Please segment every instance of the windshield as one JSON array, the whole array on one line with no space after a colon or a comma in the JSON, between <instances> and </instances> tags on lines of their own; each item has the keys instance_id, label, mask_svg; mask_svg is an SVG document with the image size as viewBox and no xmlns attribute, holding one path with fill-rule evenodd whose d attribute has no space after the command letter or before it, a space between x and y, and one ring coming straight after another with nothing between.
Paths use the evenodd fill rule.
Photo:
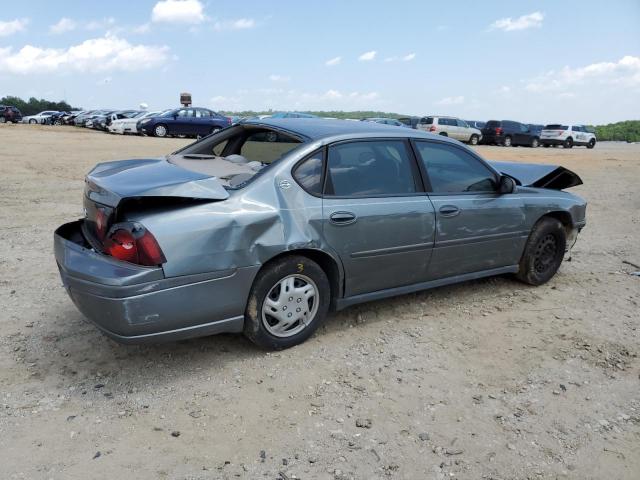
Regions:
<instances>
[{"instance_id":1,"label":"windshield","mask_svg":"<svg viewBox=\"0 0 640 480\"><path fill-rule=\"evenodd\" d=\"M289 134L279 131L252 125L241 124L228 128L219 133L211 135L202 140L190 145L168 157L169 162L186 169L217 177L226 188L234 189L243 187L247 183L258 173L287 155L302 144L301 140Z\"/></svg>"}]
</instances>

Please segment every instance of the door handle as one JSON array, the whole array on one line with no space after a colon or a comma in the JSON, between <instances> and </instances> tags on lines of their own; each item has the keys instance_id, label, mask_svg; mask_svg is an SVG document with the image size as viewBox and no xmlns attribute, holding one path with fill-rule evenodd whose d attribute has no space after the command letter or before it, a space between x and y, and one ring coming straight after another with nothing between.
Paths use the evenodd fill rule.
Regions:
<instances>
[{"instance_id":1,"label":"door handle","mask_svg":"<svg viewBox=\"0 0 640 480\"><path fill-rule=\"evenodd\" d=\"M329 218L331 223L338 225L348 225L356 222L357 217L354 213L341 211L339 212L335 212L331 214Z\"/></svg>"},{"instance_id":2,"label":"door handle","mask_svg":"<svg viewBox=\"0 0 640 480\"><path fill-rule=\"evenodd\" d=\"M439 210L441 216L446 217L452 217L457 216L460 212L460 210L457 206L453 205L443 205Z\"/></svg>"}]
</instances>

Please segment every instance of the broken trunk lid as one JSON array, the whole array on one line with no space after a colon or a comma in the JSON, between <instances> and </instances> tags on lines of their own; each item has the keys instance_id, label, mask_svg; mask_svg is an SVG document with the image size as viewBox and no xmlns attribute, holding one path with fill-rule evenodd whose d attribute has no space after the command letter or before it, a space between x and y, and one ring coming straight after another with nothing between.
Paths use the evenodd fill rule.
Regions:
<instances>
[{"instance_id":1,"label":"broken trunk lid","mask_svg":"<svg viewBox=\"0 0 640 480\"><path fill-rule=\"evenodd\" d=\"M93 202L110 207L116 207L124 198L155 197L167 197L209 200L224 200L230 195L217 177L185 169L171 163L164 159L143 159L141 160L127 160L101 163L88 173L85 180L85 193L87 198Z\"/></svg>"},{"instance_id":2,"label":"broken trunk lid","mask_svg":"<svg viewBox=\"0 0 640 480\"><path fill-rule=\"evenodd\" d=\"M517 180L522 186L560 190L580 185L583 183L580 177L575 173L561 166L553 165L490 161L488 163L494 168L501 173L509 176Z\"/></svg>"}]
</instances>

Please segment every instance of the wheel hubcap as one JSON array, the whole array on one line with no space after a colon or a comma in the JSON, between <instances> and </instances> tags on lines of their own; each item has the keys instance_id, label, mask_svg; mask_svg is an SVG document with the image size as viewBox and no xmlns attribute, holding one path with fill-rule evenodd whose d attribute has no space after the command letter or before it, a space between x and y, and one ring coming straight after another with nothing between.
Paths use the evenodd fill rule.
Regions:
<instances>
[{"instance_id":1,"label":"wheel hubcap","mask_svg":"<svg viewBox=\"0 0 640 480\"><path fill-rule=\"evenodd\" d=\"M318 309L318 290L316 285L309 277L297 274L287 276L272 287L266 296L262 306L262 322L267 331L274 336L283 338L292 336L302 331L314 318Z\"/></svg>"},{"instance_id":2,"label":"wheel hubcap","mask_svg":"<svg viewBox=\"0 0 640 480\"><path fill-rule=\"evenodd\" d=\"M157 126L155 131L157 136L163 136L166 134L166 130L165 127L161 126Z\"/></svg>"},{"instance_id":3,"label":"wheel hubcap","mask_svg":"<svg viewBox=\"0 0 640 480\"><path fill-rule=\"evenodd\" d=\"M557 253L557 242L555 236L551 234L548 234L537 243L534 255L534 268L536 272L542 274L546 272L554 265Z\"/></svg>"}]
</instances>

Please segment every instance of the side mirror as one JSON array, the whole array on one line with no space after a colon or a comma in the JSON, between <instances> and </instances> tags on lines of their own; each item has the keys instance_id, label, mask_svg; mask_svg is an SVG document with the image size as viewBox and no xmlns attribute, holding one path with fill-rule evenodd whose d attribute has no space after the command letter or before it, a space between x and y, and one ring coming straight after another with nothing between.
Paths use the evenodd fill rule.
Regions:
<instances>
[{"instance_id":1,"label":"side mirror","mask_svg":"<svg viewBox=\"0 0 640 480\"><path fill-rule=\"evenodd\" d=\"M515 192L516 185L515 181L510 177L503 174L500 178L499 183L498 190L500 194L506 194Z\"/></svg>"}]
</instances>

